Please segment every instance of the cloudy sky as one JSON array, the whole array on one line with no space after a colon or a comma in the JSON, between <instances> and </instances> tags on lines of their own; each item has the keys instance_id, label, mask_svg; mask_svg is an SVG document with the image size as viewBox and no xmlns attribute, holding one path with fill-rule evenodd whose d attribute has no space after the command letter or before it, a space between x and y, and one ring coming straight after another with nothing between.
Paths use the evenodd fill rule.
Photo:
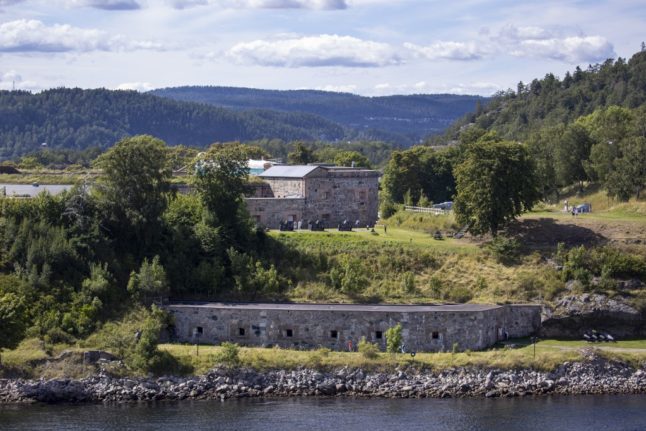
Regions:
<instances>
[{"instance_id":1,"label":"cloudy sky","mask_svg":"<svg viewBox=\"0 0 646 431\"><path fill-rule=\"evenodd\" d=\"M512 0L87 0L0 0L0 88L36 90L59 87L148 89L184 85L215 85L283 89L321 89L369 95L431 93L491 94L500 89L513 88L519 80L529 81L550 71L562 77L567 70L616 57L630 57L646 38L646 2L642 0L550 0L534 1Z\"/></svg>"}]
</instances>

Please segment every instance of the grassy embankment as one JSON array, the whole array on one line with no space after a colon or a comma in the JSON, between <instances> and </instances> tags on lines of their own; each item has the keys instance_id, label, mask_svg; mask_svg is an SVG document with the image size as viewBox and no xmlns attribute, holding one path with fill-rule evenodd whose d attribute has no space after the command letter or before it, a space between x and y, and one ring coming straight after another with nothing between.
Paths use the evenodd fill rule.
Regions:
<instances>
[{"instance_id":1,"label":"grassy embankment","mask_svg":"<svg viewBox=\"0 0 646 431\"><path fill-rule=\"evenodd\" d=\"M636 366L646 359L646 340L631 340L599 345L576 341L542 340L536 343L535 355L533 346L527 339L513 340L514 348L502 346L479 352L469 352L418 353L413 357L409 354L398 354L380 353L374 358L367 358L360 352L338 352L322 349L307 351L276 348L262 348L240 347L239 352L239 361L237 365L261 370L280 369L293 369L304 366L322 370L341 367L360 367L370 370L390 371L402 366L412 366L425 369L441 370L453 367L474 367L512 369L524 368L549 371L566 361L583 360L581 349L585 347L594 347L604 357L626 361ZM3 352L3 363L6 367L25 371L25 375L36 378L83 377L96 371L93 367L82 364L78 356L71 355L65 360L53 360L46 364L45 360L54 358L64 350L80 352L85 349L60 345L54 346L46 353L36 339L25 340L17 349ZM174 368L167 372L174 373L181 369L183 374L201 374L218 364L222 347L201 344L198 349L195 345L163 344L159 347L174 359ZM119 374L130 375L129 370L121 370Z\"/></svg>"},{"instance_id":2,"label":"grassy embankment","mask_svg":"<svg viewBox=\"0 0 646 431\"><path fill-rule=\"evenodd\" d=\"M351 232L339 232L333 229L323 232L271 232L273 238L317 262L324 261L327 265L309 266L299 261L289 262L285 267L295 267L297 284L286 292L286 299L295 301L420 303L427 302L548 302L565 291L565 282L552 263L559 242L565 242L569 247L581 245L593 251L607 246L646 261L646 201L607 204L606 194L597 190L580 198L567 196L571 204L592 202L594 213L576 216L560 212L556 205L542 205L538 211L525 214L510 230L519 234L520 248L513 260L504 260L487 246L489 237L456 239L446 236L459 230L451 214L439 216L419 213L399 212L377 226L374 233L361 229ZM349 259L358 262L356 268L362 285L356 293L332 287L328 277L330 268ZM644 292L624 292L620 294L633 298L644 296ZM433 233L439 229L445 236L440 240L433 239Z\"/></svg>"}]
</instances>

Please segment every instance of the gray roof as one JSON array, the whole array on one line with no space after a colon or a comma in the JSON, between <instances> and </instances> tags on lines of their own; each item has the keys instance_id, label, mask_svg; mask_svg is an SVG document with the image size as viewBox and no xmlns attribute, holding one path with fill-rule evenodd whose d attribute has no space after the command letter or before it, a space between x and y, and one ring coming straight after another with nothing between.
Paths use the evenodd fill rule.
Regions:
<instances>
[{"instance_id":1,"label":"gray roof","mask_svg":"<svg viewBox=\"0 0 646 431\"><path fill-rule=\"evenodd\" d=\"M325 311L394 312L468 312L489 310L501 307L495 304L456 304L424 305L378 304L316 304L294 303L232 303L210 302L177 302L169 304L170 308L191 308L195 307L200 308L223 309L258 310L280 310L303 311Z\"/></svg>"},{"instance_id":2,"label":"gray roof","mask_svg":"<svg viewBox=\"0 0 646 431\"><path fill-rule=\"evenodd\" d=\"M300 178L304 177L319 167L320 166L298 165L279 165L277 166L273 166L258 175L260 177Z\"/></svg>"}]
</instances>

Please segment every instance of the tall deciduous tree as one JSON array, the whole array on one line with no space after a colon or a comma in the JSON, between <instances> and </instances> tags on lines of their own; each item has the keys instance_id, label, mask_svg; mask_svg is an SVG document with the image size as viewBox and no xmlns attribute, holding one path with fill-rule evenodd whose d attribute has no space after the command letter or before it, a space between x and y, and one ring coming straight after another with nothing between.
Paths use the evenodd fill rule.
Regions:
<instances>
[{"instance_id":1,"label":"tall deciduous tree","mask_svg":"<svg viewBox=\"0 0 646 431\"><path fill-rule=\"evenodd\" d=\"M216 146L211 147L208 151L199 155L195 162L195 173L193 178L194 184L208 213L209 218L208 225L223 230L221 233L231 240L233 235L238 237L242 230L246 229L245 218L245 209L243 200L249 169L247 164L248 154L239 146Z\"/></svg>"},{"instance_id":2,"label":"tall deciduous tree","mask_svg":"<svg viewBox=\"0 0 646 431\"><path fill-rule=\"evenodd\" d=\"M97 185L100 203L110 235L118 240L121 247L134 253L135 257L142 257L159 238L161 230L162 215L167 206L170 187L171 170L167 158L167 148L164 142L151 136L142 135L121 140L97 160L97 166L103 169L104 174Z\"/></svg>"},{"instance_id":3,"label":"tall deciduous tree","mask_svg":"<svg viewBox=\"0 0 646 431\"><path fill-rule=\"evenodd\" d=\"M534 166L524 145L510 142L479 142L469 147L464 161L455 168L457 191L454 207L457 221L469 227L469 231L475 234L482 234L488 232L495 236L498 230L523 212L530 209L537 201L540 195L537 188Z\"/></svg>"}]
</instances>

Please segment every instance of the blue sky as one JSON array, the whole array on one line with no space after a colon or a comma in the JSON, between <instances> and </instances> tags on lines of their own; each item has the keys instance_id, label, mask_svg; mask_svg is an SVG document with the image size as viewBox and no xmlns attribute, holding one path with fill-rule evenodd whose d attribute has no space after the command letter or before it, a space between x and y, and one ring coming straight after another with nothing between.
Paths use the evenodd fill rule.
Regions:
<instances>
[{"instance_id":1,"label":"blue sky","mask_svg":"<svg viewBox=\"0 0 646 431\"><path fill-rule=\"evenodd\" d=\"M369 95L426 93L491 94L552 72L561 77L568 70L620 56L630 57L645 39L646 3L642 0L591 1L385 0L0 0L0 89L20 88L34 91L54 87L147 89L185 85L217 85L280 89L323 89Z\"/></svg>"}]
</instances>

